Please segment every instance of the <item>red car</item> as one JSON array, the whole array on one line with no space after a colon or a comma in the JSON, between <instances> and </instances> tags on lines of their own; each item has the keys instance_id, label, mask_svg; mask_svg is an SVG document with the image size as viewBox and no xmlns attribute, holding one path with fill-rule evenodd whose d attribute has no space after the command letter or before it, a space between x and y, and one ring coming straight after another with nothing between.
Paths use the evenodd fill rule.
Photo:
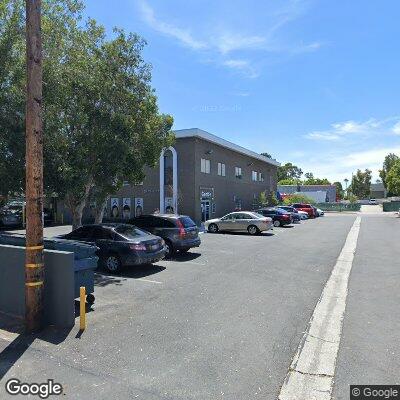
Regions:
<instances>
[{"instance_id":1,"label":"red car","mask_svg":"<svg viewBox=\"0 0 400 400\"><path fill-rule=\"evenodd\" d=\"M291 206L295 208L299 211L303 211L308 213L309 218L316 218L317 216L315 209L311 204L300 203L296 203Z\"/></svg>"}]
</instances>

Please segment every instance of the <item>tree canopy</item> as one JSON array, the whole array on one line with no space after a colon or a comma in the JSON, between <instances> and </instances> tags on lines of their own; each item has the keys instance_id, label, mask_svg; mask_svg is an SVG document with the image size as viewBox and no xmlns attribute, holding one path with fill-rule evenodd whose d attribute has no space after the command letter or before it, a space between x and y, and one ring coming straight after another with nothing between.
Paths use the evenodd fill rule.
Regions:
<instances>
[{"instance_id":1,"label":"tree canopy","mask_svg":"<svg viewBox=\"0 0 400 400\"><path fill-rule=\"evenodd\" d=\"M290 179L300 179L303 173L303 172L300 168L296 166L291 163L287 163L283 165L278 167L278 172L277 170L278 178L278 182L283 180Z\"/></svg>"},{"instance_id":2,"label":"tree canopy","mask_svg":"<svg viewBox=\"0 0 400 400\"><path fill-rule=\"evenodd\" d=\"M155 93L151 86L151 67L141 57L146 42L136 34L128 34L116 28L111 39L106 38L104 28L91 19L82 22L82 3L77 0L44 0L42 21L43 43L43 83L44 171L46 192L56 192L65 199L72 213L75 225L79 225L83 208L91 190L95 187L95 196L103 210L106 197L118 190L126 180L132 183L143 180L143 166L157 163L161 149L171 143L173 136L170 131L173 121L171 116L159 114ZM0 7L1 19L6 22L0 26L0 174L2 195L13 191L23 191L24 179L25 57L24 16L22 3L9 0L1 0Z\"/></svg>"},{"instance_id":3,"label":"tree canopy","mask_svg":"<svg viewBox=\"0 0 400 400\"><path fill-rule=\"evenodd\" d=\"M367 168L364 172L358 169L356 173L353 177L351 185L351 191L353 195L360 199L364 199L369 198L370 194L370 190L372 175L372 171Z\"/></svg>"},{"instance_id":4,"label":"tree canopy","mask_svg":"<svg viewBox=\"0 0 400 400\"><path fill-rule=\"evenodd\" d=\"M400 159L397 159L391 167L385 178L386 180L387 188L389 192L396 196L400 196Z\"/></svg>"},{"instance_id":5,"label":"tree canopy","mask_svg":"<svg viewBox=\"0 0 400 400\"><path fill-rule=\"evenodd\" d=\"M385 157L382 168L379 172L379 175L385 188L390 192L387 185L387 179L386 179L389 172L396 162L400 159L397 155L393 153L390 153Z\"/></svg>"}]
</instances>

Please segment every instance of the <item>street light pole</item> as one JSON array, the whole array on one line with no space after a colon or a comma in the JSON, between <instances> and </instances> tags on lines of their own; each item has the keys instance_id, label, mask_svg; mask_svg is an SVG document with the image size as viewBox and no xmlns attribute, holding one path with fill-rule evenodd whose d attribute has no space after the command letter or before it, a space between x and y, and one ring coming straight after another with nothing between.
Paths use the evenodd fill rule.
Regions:
<instances>
[{"instance_id":1,"label":"street light pole","mask_svg":"<svg viewBox=\"0 0 400 400\"><path fill-rule=\"evenodd\" d=\"M43 305L44 262L43 251L43 144L42 117L42 53L41 30L41 0L26 0L26 50L27 72L26 117L26 235L25 280L25 314L26 330L31 331L39 329L42 323Z\"/></svg>"}]
</instances>

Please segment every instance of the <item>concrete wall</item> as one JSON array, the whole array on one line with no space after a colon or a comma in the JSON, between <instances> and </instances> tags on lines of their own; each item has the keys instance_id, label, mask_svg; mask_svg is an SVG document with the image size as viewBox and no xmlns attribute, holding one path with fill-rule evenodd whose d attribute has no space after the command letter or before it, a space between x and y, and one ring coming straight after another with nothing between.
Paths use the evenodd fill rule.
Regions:
<instances>
[{"instance_id":1,"label":"concrete wall","mask_svg":"<svg viewBox=\"0 0 400 400\"><path fill-rule=\"evenodd\" d=\"M44 314L44 323L47 325L53 325L59 327L70 327L74 325L75 321L74 286L74 253L45 250L45 278L46 282L44 296L45 311ZM17 317L24 318L25 312L25 273L24 269L25 261L25 248L16 246L0 245L0 311Z\"/></svg>"}]
</instances>

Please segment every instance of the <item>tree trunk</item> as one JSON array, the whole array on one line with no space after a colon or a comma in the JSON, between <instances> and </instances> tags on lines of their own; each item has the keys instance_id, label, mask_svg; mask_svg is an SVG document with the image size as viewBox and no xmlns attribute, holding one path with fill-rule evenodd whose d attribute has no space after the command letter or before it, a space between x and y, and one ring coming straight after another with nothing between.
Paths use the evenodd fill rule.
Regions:
<instances>
[{"instance_id":1,"label":"tree trunk","mask_svg":"<svg viewBox=\"0 0 400 400\"><path fill-rule=\"evenodd\" d=\"M98 224L102 223L104 214L104 210L107 204L107 197L104 198L99 201L96 201L95 216L95 223Z\"/></svg>"},{"instance_id":2,"label":"tree trunk","mask_svg":"<svg viewBox=\"0 0 400 400\"><path fill-rule=\"evenodd\" d=\"M93 181L91 178L86 185L83 194L80 196L76 196L72 194L66 196L66 204L70 211L72 216L72 230L76 229L82 225L82 220L83 210L87 202L89 195L91 189L93 185Z\"/></svg>"},{"instance_id":3,"label":"tree trunk","mask_svg":"<svg viewBox=\"0 0 400 400\"><path fill-rule=\"evenodd\" d=\"M77 205L73 208L71 209L72 219L72 230L74 230L81 226L82 226L82 220L83 210L86 203L86 200L82 201Z\"/></svg>"}]
</instances>

